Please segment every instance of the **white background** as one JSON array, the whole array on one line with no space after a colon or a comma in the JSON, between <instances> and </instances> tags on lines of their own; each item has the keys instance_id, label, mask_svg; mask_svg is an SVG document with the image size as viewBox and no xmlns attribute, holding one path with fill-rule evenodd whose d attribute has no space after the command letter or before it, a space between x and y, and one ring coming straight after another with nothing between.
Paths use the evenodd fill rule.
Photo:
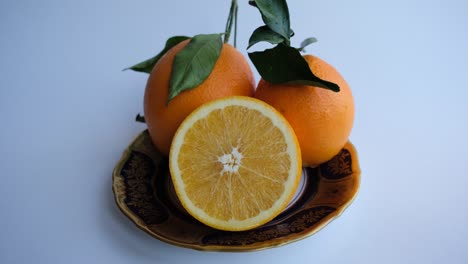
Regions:
<instances>
[{"instance_id":1,"label":"white background","mask_svg":"<svg viewBox=\"0 0 468 264\"><path fill-rule=\"evenodd\" d=\"M307 49L335 66L348 81L353 91L357 108L355 124L351 139L357 148L363 173L360 194L343 215L314 236L279 248L250 253L212 253L180 248L160 242L135 227L115 206L111 189L111 172L127 144L146 126L134 122L135 115L142 110L143 93L147 75L121 69L157 54L169 36L223 32L230 1L84 0L80 1L46 0L1 0L0 5L0 204L0 263L185 263L366 263L468 263L467 193L468 179L468 108L467 104L468 40L468 2L463 0L372 1L368 0L288 1L295 35L292 45L298 45L305 37L314 36L320 41ZM261 22L258 11L242 0L240 4L238 46L245 55L248 36Z\"/></svg>"}]
</instances>

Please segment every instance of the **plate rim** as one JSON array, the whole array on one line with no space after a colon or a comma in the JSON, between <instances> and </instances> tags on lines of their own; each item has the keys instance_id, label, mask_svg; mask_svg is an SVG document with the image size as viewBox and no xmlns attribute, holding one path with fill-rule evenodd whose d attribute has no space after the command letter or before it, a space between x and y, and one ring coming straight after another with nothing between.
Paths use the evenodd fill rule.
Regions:
<instances>
[{"instance_id":1,"label":"plate rim","mask_svg":"<svg viewBox=\"0 0 468 264\"><path fill-rule=\"evenodd\" d=\"M353 159L352 170L356 181L352 191L353 194L351 198L325 217L321 219L319 223L309 230L306 230L289 239L285 239L274 244L264 245L261 244L272 240L267 240L263 242L254 243L250 245L238 245L234 246L214 245L202 245L179 242L154 232L148 228L146 224L127 207L124 202L120 200L125 193L117 188L124 182L120 172L133 151L132 146L149 131L145 130L134 137L130 144L126 147L112 172L112 189L114 196L114 201L121 212L128 218L140 229L151 236L163 242L177 246L202 251L233 252L247 252L256 251L278 247L298 241L314 235L343 214L344 211L350 206L357 196L359 192L361 180L361 170L359 164L358 154L354 145L349 141L344 145L352 154Z\"/></svg>"}]
</instances>

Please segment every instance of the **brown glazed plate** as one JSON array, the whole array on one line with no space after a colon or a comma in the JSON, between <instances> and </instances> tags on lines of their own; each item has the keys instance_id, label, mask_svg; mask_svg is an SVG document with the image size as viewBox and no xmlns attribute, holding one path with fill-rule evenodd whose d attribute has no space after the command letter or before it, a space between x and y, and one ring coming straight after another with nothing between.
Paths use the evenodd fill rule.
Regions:
<instances>
[{"instance_id":1,"label":"brown glazed plate","mask_svg":"<svg viewBox=\"0 0 468 264\"><path fill-rule=\"evenodd\" d=\"M348 142L338 155L329 161L316 168L304 168L301 182L295 197L286 209L277 217L265 225L248 231L234 232L221 231L209 227L192 218L181 206L175 194L168 168L168 159L160 154L153 146L147 131L142 131L128 147L113 171L113 190L116 202L122 212L141 229L159 240L175 245L200 250L223 251L250 251L264 249L279 246L299 240L314 234L342 213L355 197L358 191L360 180L360 171L356 151L353 145Z\"/></svg>"}]
</instances>

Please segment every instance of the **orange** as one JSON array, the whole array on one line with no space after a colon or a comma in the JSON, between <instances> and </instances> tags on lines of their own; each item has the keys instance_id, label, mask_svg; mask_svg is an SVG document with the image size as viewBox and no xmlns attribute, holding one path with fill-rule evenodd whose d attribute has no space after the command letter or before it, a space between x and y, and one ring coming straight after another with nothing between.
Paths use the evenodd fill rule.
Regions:
<instances>
[{"instance_id":1,"label":"orange","mask_svg":"<svg viewBox=\"0 0 468 264\"><path fill-rule=\"evenodd\" d=\"M168 155L173 136L178 127L184 119L188 115L196 108L205 103L218 98L235 95L253 96L255 85L253 74L247 61L241 53L229 44L224 44L220 55L210 75L203 83L191 90L184 91L174 98L166 105L169 92L169 85L174 57L188 44L189 40L186 40L173 47L160 59L153 69L149 77L145 91L144 102L144 115L152 141L159 151L165 155Z\"/></svg>"},{"instance_id":2,"label":"orange","mask_svg":"<svg viewBox=\"0 0 468 264\"><path fill-rule=\"evenodd\" d=\"M264 101L273 106L284 115L294 129L300 145L302 153L303 165L314 167L329 160L340 151L347 141L353 125L354 115L354 100L350 89L347 83L336 69L326 62L317 57L309 55L305 55L304 57L313 73L320 78L337 84L340 88L340 92L335 92L325 89L311 86L287 84L271 84L262 79L259 83L255 95L255 97Z\"/></svg>"},{"instance_id":3,"label":"orange","mask_svg":"<svg viewBox=\"0 0 468 264\"><path fill-rule=\"evenodd\" d=\"M169 158L170 172L176 193L184 208L195 218L209 226L222 230L235 231L248 230L266 223L283 211L293 197L300 179L302 166L299 146L293 130L283 116L272 107L261 101L250 97L234 96L213 101L202 106L187 117L177 131L173 140Z\"/></svg>"}]
</instances>

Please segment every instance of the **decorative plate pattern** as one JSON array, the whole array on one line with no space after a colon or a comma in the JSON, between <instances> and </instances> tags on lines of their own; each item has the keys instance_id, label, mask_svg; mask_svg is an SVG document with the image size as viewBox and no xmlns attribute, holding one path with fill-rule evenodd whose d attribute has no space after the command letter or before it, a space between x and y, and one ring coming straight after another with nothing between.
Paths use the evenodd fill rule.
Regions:
<instances>
[{"instance_id":1,"label":"decorative plate pattern","mask_svg":"<svg viewBox=\"0 0 468 264\"><path fill-rule=\"evenodd\" d=\"M167 158L162 156L153 146L147 130L139 134L125 151L113 172L113 189L116 202L121 211L128 217L140 228L156 238L175 245L200 250L231 251L247 251L264 249L282 245L302 239L315 233L343 212L346 207L352 202L358 191L360 180L360 172L356 150L349 141L337 156L316 168L304 168L301 189L294 200L285 211L270 222L260 227L251 230L238 232L230 232L217 230L204 225L193 218L183 209L176 196L169 172Z\"/></svg>"}]
</instances>

